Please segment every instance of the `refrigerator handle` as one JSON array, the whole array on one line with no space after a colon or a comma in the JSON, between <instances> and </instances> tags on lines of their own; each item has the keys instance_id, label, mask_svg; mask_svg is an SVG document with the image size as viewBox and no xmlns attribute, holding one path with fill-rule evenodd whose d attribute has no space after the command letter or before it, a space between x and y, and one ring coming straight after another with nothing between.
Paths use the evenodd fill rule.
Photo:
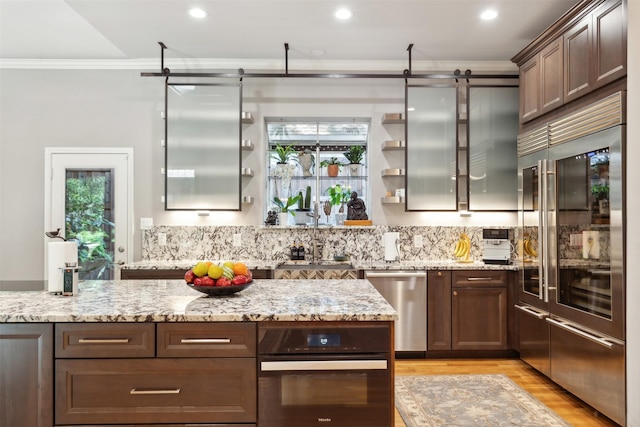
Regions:
<instances>
[{"instance_id":1,"label":"refrigerator handle","mask_svg":"<svg viewBox=\"0 0 640 427\"><path fill-rule=\"evenodd\" d=\"M545 296L549 294L545 291L546 287L546 277L544 268L545 264L545 256L546 252L545 243L546 239L544 234L546 229L546 223L545 219L546 209L546 187L545 183L546 179L546 160L538 160L538 198L539 202L538 211L538 268L539 294L538 296L540 300L549 301Z\"/></svg>"},{"instance_id":2,"label":"refrigerator handle","mask_svg":"<svg viewBox=\"0 0 640 427\"><path fill-rule=\"evenodd\" d=\"M544 159L542 162L543 170L543 180L542 178L544 195L544 210L542 226L543 233L542 244L543 249L542 254L542 264L544 275L544 289L543 302L549 302L550 278L549 268L551 259L550 258L551 254L549 249L550 245L550 241L551 231L549 227L549 218L550 206L551 206L549 198L549 179L555 179L552 172L549 171L548 160Z\"/></svg>"},{"instance_id":3,"label":"refrigerator handle","mask_svg":"<svg viewBox=\"0 0 640 427\"><path fill-rule=\"evenodd\" d=\"M545 320L548 316L548 314L546 313L539 312L526 306L524 306L516 304L514 307L526 313L535 317L540 320Z\"/></svg>"},{"instance_id":4,"label":"refrigerator handle","mask_svg":"<svg viewBox=\"0 0 640 427\"><path fill-rule=\"evenodd\" d=\"M550 318L544 319L549 323L567 331L573 333L610 349L612 349L615 344L619 344L618 342L614 341L610 338L606 338L600 337L591 333L586 332L568 323L563 322Z\"/></svg>"}]
</instances>

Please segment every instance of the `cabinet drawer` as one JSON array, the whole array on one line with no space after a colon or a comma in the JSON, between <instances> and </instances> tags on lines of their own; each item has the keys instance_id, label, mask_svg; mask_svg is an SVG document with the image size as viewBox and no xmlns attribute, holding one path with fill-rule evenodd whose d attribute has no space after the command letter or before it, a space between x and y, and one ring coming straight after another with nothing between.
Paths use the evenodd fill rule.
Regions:
<instances>
[{"instance_id":1,"label":"cabinet drawer","mask_svg":"<svg viewBox=\"0 0 640 427\"><path fill-rule=\"evenodd\" d=\"M55 327L55 358L110 358L153 357L155 353L155 324L151 323L57 323Z\"/></svg>"},{"instance_id":2,"label":"cabinet drawer","mask_svg":"<svg viewBox=\"0 0 640 427\"><path fill-rule=\"evenodd\" d=\"M186 358L168 359L120 359L80 360L60 359L56 361L55 387L56 391L55 416L56 424L93 424L206 423L256 423L256 358L214 359Z\"/></svg>"},{"instance_id":3,"label":"cabinet drawer","mask_svg":"<svg viewBox=\"0 0 640 427\"><path fill-rule=\"evenodd\" d=\"M159 323L157 331L157 357L256 357L256 327L254 322L233 322L229 323Z\"/></svg>"},{"instance_id":4,"label":"cabinet drawer","mask_svg":"<svg viewBox=\"0 0 640 427\"><path fill-rule=\"evenodd\" d=\"M477 287L488 286L492 287L499 286L506 286L507 280L506 271L496 270L477 270L473 271L452 271L452 287Z\"/></svg>"}]
</instances>

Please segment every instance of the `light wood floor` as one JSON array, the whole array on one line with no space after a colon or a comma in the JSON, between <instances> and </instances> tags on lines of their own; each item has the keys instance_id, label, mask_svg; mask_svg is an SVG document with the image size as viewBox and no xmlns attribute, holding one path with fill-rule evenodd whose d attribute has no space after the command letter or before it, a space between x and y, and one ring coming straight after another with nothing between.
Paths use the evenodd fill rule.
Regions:
<instances>
[{"instance_id":1,"label":"light wood floor","mask_svg":"<svg viewBox=\"0 0 640 427\"><path fill-rule=\"evenodd\" d=\"M414 359L398 359L395 363L395 375L437 375L460 374L496 374L501 373L509 376L512 380L530 393L573 426L601 426L612 427L617 425L604 416L600 415L593 409L558 386L525 363L517 359L442 359L436 360ZM396 409L394 427L406 427Z\"/></svg>"}]
</instances>

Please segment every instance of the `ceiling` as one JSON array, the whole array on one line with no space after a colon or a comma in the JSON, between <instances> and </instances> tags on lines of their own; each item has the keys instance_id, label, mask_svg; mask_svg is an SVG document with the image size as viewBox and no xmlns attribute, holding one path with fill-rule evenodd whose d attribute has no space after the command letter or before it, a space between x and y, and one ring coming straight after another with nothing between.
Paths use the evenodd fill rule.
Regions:
<instances>
[{"instance_id":1,"label":"ceiling","mask_svg":"<svg viewBox=\"0 0 640 427\"><path fill-rule=\"evenodd\" d=\"M508 61L579 0L236 0L0 0L0 60L130 60L153 59L157 62L160 56L159 40L166 44L165 58L187 60L201 58L272 61L282 65L284 58L284 42L289 44L289 61L408 61L407 46L413 42L412 61L436 63L462 61ZM352 20L340 23L333 15L338 6L348 6L353 12ZM188 15L187 8L198 5L209 13L205 19L197 20ZM498 18L492 21L480 21L479 12L490 6L498 11Z\"/></svg>"}]
</instances>

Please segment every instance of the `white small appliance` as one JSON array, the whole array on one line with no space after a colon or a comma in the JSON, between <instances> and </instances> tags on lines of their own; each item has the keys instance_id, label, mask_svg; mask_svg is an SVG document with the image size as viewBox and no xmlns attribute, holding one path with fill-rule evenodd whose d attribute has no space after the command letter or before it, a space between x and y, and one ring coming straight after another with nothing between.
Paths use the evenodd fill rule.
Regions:
<instances>
[{"instance_id":1,"label":"white small appliance","mask_svg":"<svg viewBox=\"0 0 640 427\"><path fill-rule=\"evenodd\" d=\"M70 295L77 294L78 274L78 246L76 241L53 241L48 243L47 266L47 289L49 293Z\"/></svg>"},{"instance_id":2,"label":"white small appliance","mask_svg":"<svg viewBox=\"0 0 640 427\"><path fill-rule=\"evenodd\" d=\"M400 261L400 232L387 232L383 234L384 258L386 262Z\"/></svg>"},{"instance_id":3,"label":"white small appliance","mask_svg":"<svg viewBox=\"0 0 640 427\"><path fill-rule=\"evenodd\" d=\"M483 229L483 244L484 248L483 259L484 263L489 264L511 264L511 243L509 242L508 229Z\"/></svg>"}]
</instances>

